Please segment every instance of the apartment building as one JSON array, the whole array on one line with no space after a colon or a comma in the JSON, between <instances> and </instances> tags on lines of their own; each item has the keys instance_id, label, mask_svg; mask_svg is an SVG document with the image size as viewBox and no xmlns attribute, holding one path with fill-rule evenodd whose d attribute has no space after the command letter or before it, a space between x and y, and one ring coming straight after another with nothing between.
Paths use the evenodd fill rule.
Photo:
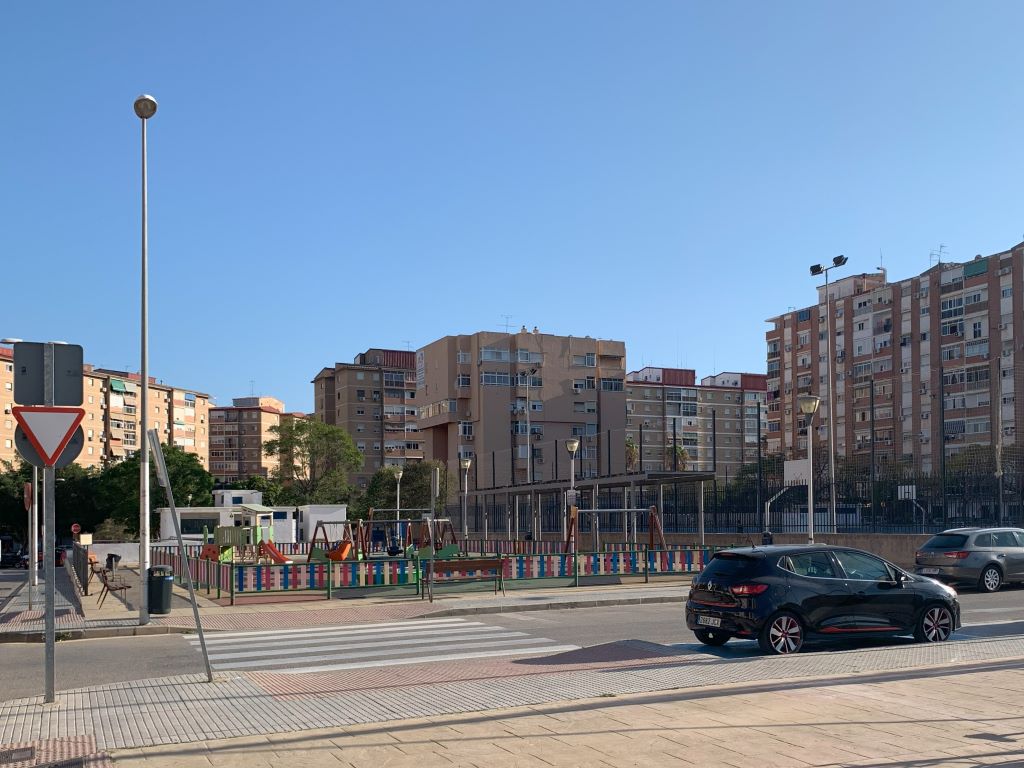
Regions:
<instances>
[{"instance_id":1,"label":"apartment building","mask_svg":"<svg viewBox=\"0 0 1024 768\"><path fill-rule=\"evenodd\" d=\"M314 417L325 423L345 428L365 458L363 470L353 474L349 481L364 491L375 472L385 466L397 466L423 460L424 452L419 431L415 366L416 354L410 351L372 348L356 355L352 363L337 363L332 367L323 369L314 379Z\"/></svg>"},{"instance_id":2,"label":"apartment building","mask_svg":"<svg viewBox=\"0 0 1024 768\"><path fill-rule=\"evenodd\" d=\"M630 462L632 469L638 471L692 471L715 472L720 479L735 477L745 463L756 462L758 455L758 437L766 435L767 425L766 414L767 383L765 374L727 372L705 377L697 383L695 370L647 367L626 376L626 434L636 451Z\"/></svg>"},{"instance_id":3,"label":"apartment building","mask_svg":"<svg viewBox=\"0 0 1024 768\"><path fill-rule=\"evenodd\" d=\"M568 479L569 459L564 442L572 436L581 439L575 463L578 475L585 478L625 471L625 342L530 332L525 327L518 333L485 332L443 337L416 352L417 395L420 403L419 426L427 457L445 462L452 473L458 473L460 458L474 460L473 487L493 488Z\"/></svg>"},{"instance_id":4,"label":"apartment building","mask_svg":"<svg viewBox=\"0 0 1024 768\"><path fill-rule=\"evenodd\" d=\"M234 483L253 476L270 477L279 465L278 457L268 457L264 455L264 443L275 438L272 427L279 427L284 417L284 403L276 398L264 396L233 398L231 406L214 407L210 409L209 439L210 445L210 457L209 470L217 482L223 484Z\"/></svg>"},{"instance_id":5,"label":"apartment building","mask_svg":"<svg viewBox=\"0 0 1024 768\"><path fill-rule=\"evenodd\" d=\"M819 442L826 442L834 421L836 457L867 459L873 446L877 462L903 461L928 474L940 470L944 448L947 457L971 445L1014 444L1016 424L1022 416L1014 391L1024 385L1024 366L1018 365L1014 329L1021 321L1024 268L1024 242L1006 251L960 263L941 262L915 277L889 283L884 272L850 276L818 288L818 304L769 319L773 327L766 333L768 373L768 446L789 456L802 457L806 447L805 422L796 402L798 394L815 393L823 399L813 432ZM834 419L828 402L828 361L831 365Z\"/></svg>"},{"instance_id":6,"label":"apartment building","mask_svg":"<svg viewBox=\"0 0 1024 768\"><path fill-rule=\"evenodd\" d=\"M85 467L101 467L134 455L140 449L139 418L139 403L140 379L138 374L96 368L89 364L83 364L83 429L85 444L75 463ZM164 442L170 442L188 452L197 454L205 467L208 460L207 431L209 396L199 392L168 386L151 379L149 390L150 417L148 426L159 430ZM9 347L0 347L0 400L4 409L0 426L0 460L16 464L19 456L14 445L15 420L13 414L13 350Z\"/></svg>"}]
</instances>

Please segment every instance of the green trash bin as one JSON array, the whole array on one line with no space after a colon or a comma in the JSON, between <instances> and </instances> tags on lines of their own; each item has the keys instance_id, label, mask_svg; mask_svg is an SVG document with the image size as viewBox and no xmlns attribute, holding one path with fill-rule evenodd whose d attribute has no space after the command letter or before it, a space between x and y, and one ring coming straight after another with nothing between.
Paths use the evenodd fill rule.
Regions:
<instances>
[{"instance_id":1,"label":"green trash bin","mask_svg":"<svg viewBox=\"0 0 1024 768\"><path fill-rule=\"evenodd\" d=\"M173 570L170 566L162 565L151 566L148 572L147 592L148 598L148 613L153 614L170 614L173 582Z\"/></svg>"}]
</instances>

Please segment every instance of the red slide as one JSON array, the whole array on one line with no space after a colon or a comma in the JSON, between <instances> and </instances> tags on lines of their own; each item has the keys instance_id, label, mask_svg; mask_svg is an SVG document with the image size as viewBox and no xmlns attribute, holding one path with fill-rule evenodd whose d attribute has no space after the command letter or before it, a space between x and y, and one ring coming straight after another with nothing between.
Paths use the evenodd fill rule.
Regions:
<instances>
[{"instance_id":1,"label":"red slide","mask_svg":"<svg viewBox=\"0 0 1024 768\"><path fill-rule=\"evenodd\" d=\"M258 553L260 557L268 557L274 562L280 564L288 564L293 561L283 556L271 541L261 541L258 546Z\"/></svg>"}]
</instances>

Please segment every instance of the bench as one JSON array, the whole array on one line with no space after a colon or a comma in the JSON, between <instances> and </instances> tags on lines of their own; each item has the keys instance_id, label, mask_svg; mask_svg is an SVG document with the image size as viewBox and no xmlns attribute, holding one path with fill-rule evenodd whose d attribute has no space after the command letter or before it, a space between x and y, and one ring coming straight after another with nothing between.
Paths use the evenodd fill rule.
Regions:
<instances>
[{"instance_id":1,"label":"bench","mask_svg":"<svg viewBox=\"0 0 1024 768\"><path fill-rule=\"evenodd\" d=\"M120 592L129 589L131 585L112 577L110 573L107 569L101 567L92 571L97 574L102 586L99 597L97 608L101 608L104 601L109 593L114 592Z\"/></svg>"},{"instance_id":2,"label":"bench","mask_svg":"<svg viewBox=\"0 0 1024 768\"><path fill-rule=\"evenodd\" d=\"M488 558L470 558L421 560L426 566L425 570L433 583L433 577L439 574L453 573L450 577L445 578L441 583L483 581L493 581L495 585L494 593L500 588L503 595L505 594L503 574L504 568L504 560L500 557L490 557ZM476 573L481 570L485 573Z\"/></svg>"}]
</instances>

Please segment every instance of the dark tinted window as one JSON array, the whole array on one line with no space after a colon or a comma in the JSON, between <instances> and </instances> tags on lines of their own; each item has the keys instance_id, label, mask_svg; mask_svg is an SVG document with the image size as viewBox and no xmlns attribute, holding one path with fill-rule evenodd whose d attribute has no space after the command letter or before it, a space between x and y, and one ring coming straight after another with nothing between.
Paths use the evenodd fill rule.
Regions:
<instances>
[{"instance_id":1,"label":"dark tinted window","mask_svg":"<svg viewBox=\"0 0 1024 768\"><path fill-rule=\"evenodd\" d=\"M827 552L810 552L792 555L790 559L793 572L798 575L819 578L835 578L836 576L831 559Z\"/></svg>"},{"instance_id":2,"label":"dark tinted window","mask_svg":"<svg viewBox=\"0 0 1024 768\"><path fill-rule=\"evenodd\" d=\"M712 577L747 578L757 574L760 560L740 555L719 553L715 555L709 564L702 571L703 575Z\"/></svg>"},{"instance_id":3,"label":"dark tinted window","mask_svg":"<svg viewBox=\"0 0 1024 768\"><path fill-rule=\"evenodd\" d=\"M925 549L959 549L963 547L967 540L967 536L962 534L938 534L930 539L925 545Z\"/></svg>"},{"instance_id":4,"label":"dark tinted window","mask_svg":"<svg viewBox=\"0 0 1024 768\"><path fill-rule=\"evenodd\" d=\"M993 546L992 539L992 534L988 533L983 533L976 536L974 540L973 546L977 548L990 548Z\"/></svg>"},{"instance_id":5,"label":"dark tinted window","mask_svg":"<svg viewBox=\"0 0 1024 768\"><path fill-rule=\"evenodd\" d=\"M992 534L993 538L993 543L995 547L1015 547L1019 546L1016 536L1013 532L1005 531L1007 532L995 532Z\"/></svg>"},{"instance_id":6,"label":"dark tinted window","mask_svg":"<svg viewBox=\"0 0 1024 768\"><path fill-rule=\"evenodd\" d=\"M865 553L846 551L835 551L835 555L850 579L874 581L892 579L892 574L887 565L882 561Z\"/></svg>"}]
</instances>

